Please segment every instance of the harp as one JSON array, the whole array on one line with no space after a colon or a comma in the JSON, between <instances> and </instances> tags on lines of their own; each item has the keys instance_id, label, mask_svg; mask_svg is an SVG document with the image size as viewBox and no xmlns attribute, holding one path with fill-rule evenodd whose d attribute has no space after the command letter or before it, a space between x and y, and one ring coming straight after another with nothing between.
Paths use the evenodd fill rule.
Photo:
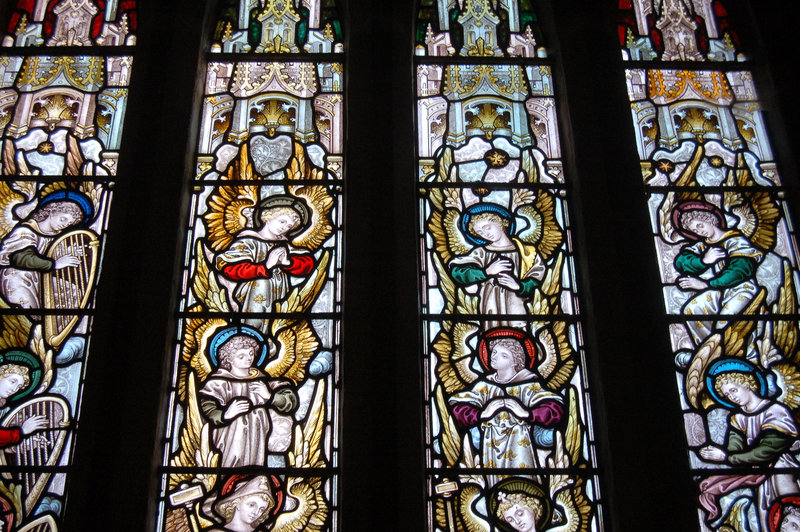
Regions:
<instances>
[{"instance_id":1,"label":"harp","mask_svg":"<svg viewBox=\"0 0 800 532\"><path fill-rule=\"evenodd\" d=\"M18 532L57 532L58 530L57 524L54 518L50 515L46 515L41 517L40 517L18 529Z\"/></svg>"},{"instance_id":2,"label":"harp","mask_svg":"<svg viewBox=\"0 0 800 532\"><path fill-rule=\"evenodd\" d=\"M70 425L68 404L62 398L55 396L38 396L21 403L6 415L0 424L4 428L21 426L22 422L32 416L43 415L47 421L47 428L25 437L19 443L0 452L0 466L9 465L23 468L19 473L2 473L4 479L13 479L21 484L25 515L30 515L53 473L45 468L57 466L68 435L66 428ZM24 469L33 466L30 470Z\"/></svg>"},{"instance_id":3,"label":"harp","mask_svg":"<svg viewBox=\"0 0 800 532\"><path fill-rule=\"evenodd\" d=\"M86 230L75 230L63 235L52 242L46 253L47 257L54 260L66 255L76 256L80 262L77 266L67 267L44 273L42 277L43 291L43 308L58 310L72 310L85 308L91 296L96 273L100 247L98 238L93 232ZM59 347L81 317L80 315L56 314L44 316L44 332L47 342L55 348Z\"/></svg>"}]
</instances>

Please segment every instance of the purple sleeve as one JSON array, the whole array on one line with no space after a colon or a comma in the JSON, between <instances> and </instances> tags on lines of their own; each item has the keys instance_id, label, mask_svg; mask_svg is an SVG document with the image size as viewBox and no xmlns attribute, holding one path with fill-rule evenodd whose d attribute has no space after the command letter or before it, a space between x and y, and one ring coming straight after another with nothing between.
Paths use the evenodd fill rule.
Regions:
<instances>
[{"instance_id":1,"label":"purple sleeve","mask_svg":"<svg viewBox=\"0 0 800 532\"><path fill-rule=\"evenodd\" d=\"M531 412L531 422L547 427L555 425L561 420L563 413L563 406L559 402L550 400L552 401L544 401L538 404Z\"/></svg>"},{"instance_id":2,"label":"purple sleeve","mask_svg":"<svg viewBox=\"0 0 800 532\"><path fill-rule=\"evenodd\" d=\"M461 427L471 427L477 425L479 422L479 410L474 406L466 404L458 404L453 407L453 414Z\"/></svg>"}]
</instances>

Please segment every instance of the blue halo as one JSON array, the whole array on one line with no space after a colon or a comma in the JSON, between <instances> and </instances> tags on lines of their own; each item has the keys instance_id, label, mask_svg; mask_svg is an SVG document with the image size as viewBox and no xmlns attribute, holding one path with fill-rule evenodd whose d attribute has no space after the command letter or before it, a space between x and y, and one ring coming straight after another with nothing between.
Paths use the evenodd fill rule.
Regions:
<instances>
[{"instance_id":1,"label":"blue halo","mask_svg":"<svg viewBox=\"0 0 800 532\"><path fill-rule=\"evenodd\" d=\"M738 359L729 358L716 361L709 368L706 375L705 382L706 388L714 400L718 403L724 406L735 410L738 407L718 395L714 387L714 379L719 375L732 372L750 374L755 377L759 385L759 394L763 397L767 396L768 390L766 380L755 365L744 359Z\"/></svg>"},{"instance_id":2,"label":"blue halo","mask_svg":"<svg viewBox=\"0 0 800 532\"><path fill-rule=\"evenodd\" d=\"M262 334L254 328L248 326L240 325L227 327L216 333L209 344L209 355L211 363L215 367L219 367L218 350L227 340L236 335L244 335L249 336L257 340L261 346L261 351L258 359L253 361L256 367L261 367L267 357L268 351L266 342Z\"/></svg>"},{"instance_id":3,"label":"blue halo","mask_svg":"<svg viewBox=\"0 0 800 532\"><path fill-rule=\"evenodd\" d=\"M63 190L47 194L39 203L40 207L52 202L63 201L70 201L78 205L83 213L83 218L79 225L84 225L90 221L93 215L93 206L91 200L85 195L76 191Z\"/></svg>"},{"instance_id":4,"label":"blue halo","mask_svg":"<svg viewBox=\"0 0 800 532\"><path fill-rule=\"evenodd\" d=\"M499 205L491 203L478 203L466 209L460 219L459 226L466 239L475 244L482 246L488 244L488 241L472 234L469 230L469 224L472 217L484 213L493 213L509 221L508 234L513 235L515 231L515 222L514 217L508 209Z\"/></svg>"}]
</instances>

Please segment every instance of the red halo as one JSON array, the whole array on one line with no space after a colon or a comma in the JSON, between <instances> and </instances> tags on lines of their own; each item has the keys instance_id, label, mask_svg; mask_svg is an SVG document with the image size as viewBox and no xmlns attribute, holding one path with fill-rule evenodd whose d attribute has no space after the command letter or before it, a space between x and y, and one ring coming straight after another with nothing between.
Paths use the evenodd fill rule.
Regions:
<instances>
[{"instance_id":1,"label":"red halo","mask_svg":"<svg viewBox=\"0 0 800 532\"><path fill-rule=\"evenodd\" d=\"M783 509L787 506L793 506L800 507L800 496L796 495L791 495L789 496L785 496L774 502L770 509L768 517L768 523L770 528L770 532L778 532L780 524L784 516Z\"/></svg>"},{"instance_id":2,"label":"red halo","mask_svg":"<svg viewBox=\"0 0 800 532\"><path fill-rule=\"evenodd\" d=\"M526 368L530 369L534 369L536 361L536 350L534 342L525 332L516 329L506 328L495 328L485 333L481 339L478 347L480 363L486 371L492 371L489 361L489 342L495 340L505 338L509 338L519 341L522 346L527 358Z\"/></svg>"}]
</instances>

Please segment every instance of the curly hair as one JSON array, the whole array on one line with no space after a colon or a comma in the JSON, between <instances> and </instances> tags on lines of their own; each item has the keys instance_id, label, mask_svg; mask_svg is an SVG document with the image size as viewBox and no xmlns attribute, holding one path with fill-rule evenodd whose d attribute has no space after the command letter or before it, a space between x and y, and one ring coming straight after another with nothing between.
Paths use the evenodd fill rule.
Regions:
<instances>
[{"instance_id":1,"label":"curly hair","mask_svg":"<svg viewBox=\"0 0 800 532\"><path fill-rule=\"evenodd\" d=\"M500 501L496 511L496 516L505 522L504 514L515 505L519 505L528 508L532 513L536 522L540 520L544 511L542 503L539 498L526 495L522 493L509 493L500 492L498 498Z\"/></svg>"},{"instance_id":2,"label":"curly hair","mask_svg":"<svg viewBox=\"0 0 800 532\"><path fill-rule=\"evenodd\" d=\"M219 347L218 351L219 365L226 370L230 370L232 366L231 365L230 359L239 349L252 349L255 354L259 347L259 342L253 337L245 335L236 335L227 340Z\"/></svg>"},{"instance_id":3,"label":"curly hair","mask_svg":"<svg viewBox=\"0 0 800 532\"><path fill-rule=\"evenodd\" d=\"M792 516L799 520L800 520L800 508L793 506L788 506L784 508L783 516L781 519L781 531L784 524L788 524L788 517Z\"/></svg>"},{"instance_id":4,"label":"curly hair","mask_svg":"<svg viewBox=\"0 0 800 532\"><path fill-rule=\"evenodd\" d=\"M23 380L22 388L26 388L31 383L30 374L30 369L26 366L11 363L0 366L0 380L11 375L19 375ZM0 398L0 406L4 405L7 398Z\"/></svg>"},{"instance_id":5,"label":"curly hair","mask_svg":"<svg viewBox=\"0 0 800 532\"><path fill-rule=\"evenodd\" d=\"M301 220L297 211L289 207L279 206L281 207L275 207L269 208L261 212L260 219L262 225L267 223L278 216L283 215L290 216L294 221L293 229L299 225Z\"/></svg>"},{"instance_id":6,"label":"curly hair","mask_svg":"<svg viewBox=\"0 0 800 532\"><path fill-rule=\"evenodd\" d=\"M759 386L755 377L750 374L739 372L726 372L715 377L714 382L714 388L719 395L724 395L721 388L726 384L737 384L745 387L758 394L759 390Z\"/></svg>"},{"instance_id":7,"label":"curly hair","mask_svg":"<svg viewBox=\"0 0 800 532\"><path fill-rule=\"evenodd\" d=\"M239 497L223 503L219 507L219 512L228 524L232 520L236 510L236 506L243 500L249 497L258 497L266 503L267 507L258 519L257 519L251 524L256 527L263 523L269 516L269 512L273 508L275 501L271 494L267 492L262 492L258 493L253 493Z\"/></svg>"},{"instance_id":8,"label":"curly hair","mask_svg":"<svg viewBox=\"0 0 800 532\"><path fill-rule=\"evenodd\" d=\"M83 218L84 214L80 207L74 201L55 201L46 204L32 213L31 218L37 222L42 222L48 217L55 214L66 214L73 218L72 226L80 222Z\"/></svg>"},{"instance_id":9,"label":"curly hair","mask_svg":"<svg viewBox=\"0 0 800 532\"><path fill-rule=\"evenodd\" d=\"M697 210L689 210L681 214L680 219L680 223L685 229L691 221L698 220L712 225L718 228L720 227L720 221L717 216L710 212L709 211L696 209Z\"/></svg>"},{"instance_id":10,"label":"curly hair","mask_svg":"<svg viewBox=\"0 0 800 532\"><path fill-rule=\"evenodd\" d=\"M469 231L472 235L480 238L480 235L476 234L474 227L478 222L485 221L494 221L503 227L507 231L510 226L509 220L493 212L484 212L471 217L467 226Z\"/></svg>"},{"instance_id":11,"label":"curly hair","mask_svg":"<svg viewBox=\"0 0 800 532\"><path fill-rule=\"evenodd\" d=\"M493 351L497 347L502 347L508 350L512 354L514 363L514 370L519 371L526 367L526 357L524 348L519 341L509 338L501 338L490 342L490 351Z\"/></svg>"}]
</instances>

